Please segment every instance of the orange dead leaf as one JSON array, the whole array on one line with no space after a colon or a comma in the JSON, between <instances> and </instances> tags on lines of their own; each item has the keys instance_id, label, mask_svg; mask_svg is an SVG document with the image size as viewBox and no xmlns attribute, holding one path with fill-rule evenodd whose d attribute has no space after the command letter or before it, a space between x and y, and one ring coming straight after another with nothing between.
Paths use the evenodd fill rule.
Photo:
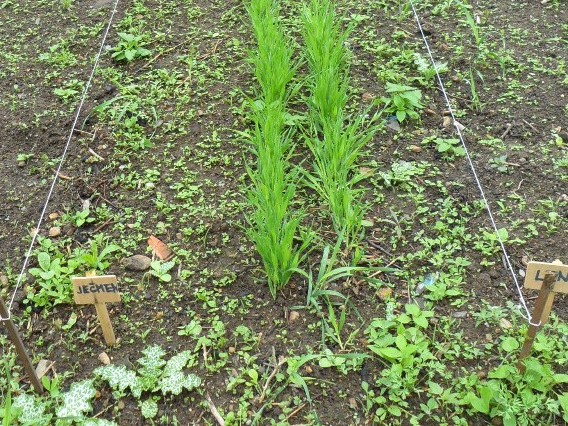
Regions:
<instances>
[{"instance_id":1,"label":"orange dead leaf","mask_svg":"<svg viewBox=\"0 0 568 426\"><path fill-rule=\"evenodd\" d=\"M148 240L148 244L152 249L158 258L166 261L171 259L174 255L173 251L164 243L156 237L152 235Z\"/></svg>"}]
</instances>

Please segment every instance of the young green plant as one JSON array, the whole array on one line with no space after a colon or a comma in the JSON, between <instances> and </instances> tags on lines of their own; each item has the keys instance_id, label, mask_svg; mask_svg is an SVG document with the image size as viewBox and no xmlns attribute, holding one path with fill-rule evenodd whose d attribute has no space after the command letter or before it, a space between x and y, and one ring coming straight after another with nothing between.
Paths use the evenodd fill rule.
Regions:
<instances>
[{"instance_id":1,"label":"young green plant","mask_svg":"<svg viewBox=\"0 0 568 426\"><path fill-rule=\"evenodd\" d=\"M359 238L365 208L362 199L362 192L356 186L364 177L357 169L357 163L362 147L372 138L372 131L363 131L363 121L361 117L347 123L346 107L348 100L348 52L345 44L351 29L343 31L336 16L334 5L330 0L312 0L304 9L302 14L305 51L310 73L308 79L310 94L309 102L310 112L310 134L307 138L307 144L314 157L313 173L308 175L308 185L316 191L328 206L335 231L339 234L343 234L349 245Z\"/></svg>"},{"instance_id":2,"label":"young green plant","mask_svg":"<svg viewBox=\"0 0 568 426\"><path fill-rule=\"evenodd\" d=\"M293 149L289 131L285 128L286 106L288 95L288 86L295 74L296 67L292 61L292 51L280 25L277 4L272 0L252 0L248 9L257 43L257 50L251 54L251 60L260 89L257 100L251 104L254 129L250 135L252 151L256 159L256 166L247 168L251 184L247 197L253 211L247 217L249 225L247 232L262 260L267 277L270 291L273 297L286 285L294 271L299 266L308 244L297 245L295 240L302 213L290 209L294 198L298 176L297 172L292 171L289 161Z\"/></svg>"}]
</instances>

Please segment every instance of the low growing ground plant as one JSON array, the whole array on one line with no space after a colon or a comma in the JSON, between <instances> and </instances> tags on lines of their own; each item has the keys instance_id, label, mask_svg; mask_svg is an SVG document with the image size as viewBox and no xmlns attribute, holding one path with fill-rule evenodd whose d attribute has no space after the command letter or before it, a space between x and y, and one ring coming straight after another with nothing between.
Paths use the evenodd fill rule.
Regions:
<instances>
[{"instance_id":1,"label":"low growing ground plant","mask_svg":"<svg viewBox=\"0 0 568 426\"><path fill-rule=\"evenodd\" d=\"M154 418L158 412L159 392L162 396L171 395L178 395L184 390L192 391L200 386L202 380L194 374L185 374L184 369L195 361L193 351L181 351L167 361L163 359L166 354L160 346L151 346L142 351L143 356L137 361L139 368L131 370L124 366L109 365L97 368L93 372L95 376L107 382L113 391L113 395L118 399L130 394L139 400L139 406L143 417L149 419ZM146 399L140 400L143 395L149 395Z\"/></svg>"}]
</instances>

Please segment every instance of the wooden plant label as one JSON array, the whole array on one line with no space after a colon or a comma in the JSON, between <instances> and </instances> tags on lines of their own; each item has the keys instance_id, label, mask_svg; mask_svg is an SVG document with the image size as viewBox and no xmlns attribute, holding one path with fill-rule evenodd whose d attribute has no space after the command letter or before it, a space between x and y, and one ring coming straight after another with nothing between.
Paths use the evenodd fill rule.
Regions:
<instances>
[{"instance_id":1,"label":"wooden plant label","mask_svg":"<svg viewBox=\"0 0 568 426\"><path fill-rule=\"evenodd\" d=\"M525 278L525 288L540 290L537 299L532 317L532 322L529 326L526 338L518 359L517 367L521 373L525 372L524 360L530 355L537 332L548 322L554 299L556 293L568 293L568 265L564 265L558 260L552 263L532 262L528 262Z\"/></svg>"},{"instance_id":2,"label":"wooden plant label","mask_svg":"<svg viewBox=\"0 0 568 426\"><path fill-rule=\"evenodd\" d=\"M107 310L106 303L120 302L121 298L118 288L116 275L109 275L107 276L96 276L78 277L72 278L74 299L77 304L94 304L103 333L107 345L112 345L116 343L116 339L110 318Z\"/></svg>"},{"instance_id":3,"label":"wooden plant label","mask_svg":"<svg viewBox=\"0 0 568 426\"><path fill-rule=\"evenodd\" d=\"M536 262L529 262L527 266L525 281L525 288L538 290L541 289L546 273L551 272L556 274L556 278L554 288L554 293L568 293L568 265L564 265L559 262L548 263Z\"/></svg>"}]
</instances>

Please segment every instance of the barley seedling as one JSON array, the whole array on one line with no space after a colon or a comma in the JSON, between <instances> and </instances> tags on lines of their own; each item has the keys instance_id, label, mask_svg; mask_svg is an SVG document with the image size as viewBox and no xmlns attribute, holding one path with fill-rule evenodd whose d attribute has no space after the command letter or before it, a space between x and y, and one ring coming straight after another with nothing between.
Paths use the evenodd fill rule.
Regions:
<instances>
[{"instance_id":1,"label":"barley seedling","mask_svg":"<svg viewBox=\"0 0 568 426\"><path fill-rule=\"evenodd\" d=\"M257 50L251 54L251 60L260 89L258 99L251 103L252 117L255 126L250 136L252 150L256 158L256 168L248 167L248 174L252 183L251 188L248 192L248 200L253 209L247 218L249 225L247 232L261 258L267 275L270 292L274 298L278 290L284 287L302 260L308 244L297 245L295 239L302 216L302 212L293 212L290 208L294 198L299 173L292 171L289 160L293 150L289 132L285 127L286 105L289 84L295 74L296 67L292 61L292 51L278 21L278 5L272 0L252 0L248 8L257 42Z\"/></svg>"},{"instance_id":2,"label":"barley seedling","mask_svg":"<svg viewBox=\"0 0 568 426\"><path fill-rule=\"evenodd\" d=\"M359 237L363 216L365 211L361 190L356 188L357 183L362 179L362 175L356 171L357 161L363 146L372 136L372 131L363 131L363 123L361 118L346 124L347 119L345 110L348 99L348 50L344 45L351 29L342 32L331 0L313 0L303 10L303 35L310 74L309 78L310 96L311 135L307 139L307 145L314 155L314 171L308 177L308 185L318 192L328 205L335 231L344 235L350 245Z\"/></svg>"}]
</instances>

